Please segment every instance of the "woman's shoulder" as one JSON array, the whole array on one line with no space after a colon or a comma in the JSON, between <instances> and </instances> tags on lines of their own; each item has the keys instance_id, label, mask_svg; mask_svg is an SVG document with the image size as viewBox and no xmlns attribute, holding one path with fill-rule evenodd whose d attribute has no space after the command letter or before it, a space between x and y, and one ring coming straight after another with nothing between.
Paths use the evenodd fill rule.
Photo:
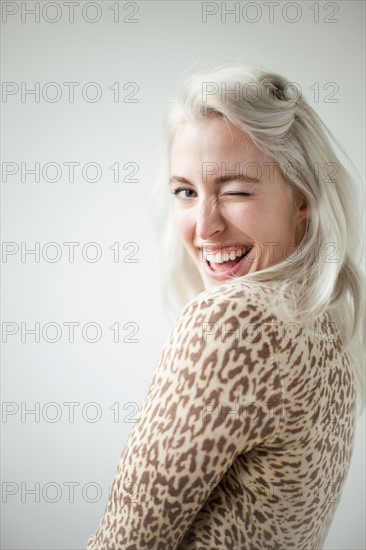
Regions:
<instances>
[{"instance_id":1,"label":"woman's shoulder","mask_svg":"<svg viewBox=\"0 0 366 550\"><path fill-rule=\"evenodd\" d=\"M243 319L248 318L257 319L266 315L280 315L281 307L281 302L278 298L278 284L274 282L265 284L247 280L225 283L215 288L203 291L188 302L181 310L178 318L187 316L191 316L194 312L213 317L221 315L225 312Z\"/></svg>"},{"instance_id":2,"label":"woman's shoulder","mask_svg":"<svg viewBox=\"0 0 366 550\"><path fill-rule=\"evenodd\" d=\"M233 350L239 345L250 348L253 357L256 352L263 358L272 356L281 338L284 322L283 317L279 312L276 285L259 285L255 282L249 281L242 281L233 283L226 283L213 289L203 291L184 306L176 318L168 343L177 346L184 345L191 349L200 341L209 349L214 350L218 347L223 352Z\"/></svg>"}]
</instances>

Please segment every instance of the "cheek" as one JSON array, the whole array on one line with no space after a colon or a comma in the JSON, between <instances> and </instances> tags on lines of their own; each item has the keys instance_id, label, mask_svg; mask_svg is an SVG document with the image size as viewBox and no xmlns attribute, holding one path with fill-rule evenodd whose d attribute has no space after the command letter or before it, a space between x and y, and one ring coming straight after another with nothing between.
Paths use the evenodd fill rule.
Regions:
<instances>
[{"instance_id":1,"label":"cheek","mask_svg":"<svg viewBox=\"0 0 366 550\"><path fill-rule=\"evenodd\" d=\"M261 210L258 204L253 203L255 202L244 201L235 203L234 200L232 203L228 203L222 206L222 214L227 220L234 221L238 222L239 221L243 222L247 220L250 221L254 220L260 211Z\"/></svg>"},{"instance_id":2,"label":"cheek","mask_svg":"<svg viewBox=\"0 0 366 550\"><path fill-rule=\"evenodd\" d=\"M292 216L290 210L281 202L274 200L269 201L263 201L260 205L259 203L254 207L242 212L243 225L249 230L260 240L277 241L286 239L292 234L293 224Z\"/></svg>"},{"instance_id":3,"label":"cheek","mask_svg":"<svg viewBox=\"0 0 366 550\"><path fill-rule=\"evenodd\" d=\"M225 217L230 226L237 229L242 232L252 236L257 235L263 232L263 210L258 204L242 203L243 204L231 205L225 210Z\"/></svg>"}]
</instances>

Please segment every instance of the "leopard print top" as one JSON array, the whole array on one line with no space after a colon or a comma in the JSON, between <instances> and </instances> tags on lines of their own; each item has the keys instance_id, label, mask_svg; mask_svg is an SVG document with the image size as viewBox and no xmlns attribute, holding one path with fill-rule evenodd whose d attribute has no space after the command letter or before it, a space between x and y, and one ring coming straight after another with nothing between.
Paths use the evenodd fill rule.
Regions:
<instances>
[{"instance_id":1,"label":"leopard print top","mask_svg":"<svg viewBox=\"0 0 366 550\"><path fill-rule=\"evenodd\" d=\"M136 423L130 432L122 452L104 513L97 532L87 541L87 550L255 550L280 549L309 550L322 548L340 498L349 467L354 442L356 389L348 354L342 352L339 336L328 328L334 326L327 311L310 327L286 323L275 307L275 291L263 290L247 281L240 288L230 283L199 294L182 309L162 351Z\"/></svg>"}]
</instances>

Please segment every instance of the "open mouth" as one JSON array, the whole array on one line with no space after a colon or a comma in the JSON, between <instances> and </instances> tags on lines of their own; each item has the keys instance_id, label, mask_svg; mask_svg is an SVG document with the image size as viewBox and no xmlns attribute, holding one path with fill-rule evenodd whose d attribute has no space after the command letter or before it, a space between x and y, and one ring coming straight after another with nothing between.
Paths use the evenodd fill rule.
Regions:
<instances>
[{"instance_id":1,"label":"open mouth","mask_svg":"<svg viewBox=\"0 0 366 550\"><path fill-rule=\"evenodd\" d=\"M248 255L253 247L250 247L246 253L243 256L237 257L233 260L228 260L221 263L215 263L206 259L205 261L210 271L219 274L228 275L233 274L239 271L241 266L245 261Z\"/></svg>"}]
</instances>

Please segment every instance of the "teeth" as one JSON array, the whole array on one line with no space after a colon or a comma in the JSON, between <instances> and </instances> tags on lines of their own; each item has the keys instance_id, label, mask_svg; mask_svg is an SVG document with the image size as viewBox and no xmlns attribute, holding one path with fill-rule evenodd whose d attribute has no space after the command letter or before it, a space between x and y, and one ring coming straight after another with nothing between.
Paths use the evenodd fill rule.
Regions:
<instances>
[{"instance_id":1,"label":"teeth","mask_svg":"<svg viewBox=\"0 0 366 550\"><path fill-rule=\"evenodd\" d=\"M203 250L203 254L205 259L211 263L217 263L221 264L229 260L235 260L236 257L240 257L245 255L250 247L243 247L245 248L235 251L219 252L213 253L215 252L210 252Z\"/></svg>"}]
</instances>

